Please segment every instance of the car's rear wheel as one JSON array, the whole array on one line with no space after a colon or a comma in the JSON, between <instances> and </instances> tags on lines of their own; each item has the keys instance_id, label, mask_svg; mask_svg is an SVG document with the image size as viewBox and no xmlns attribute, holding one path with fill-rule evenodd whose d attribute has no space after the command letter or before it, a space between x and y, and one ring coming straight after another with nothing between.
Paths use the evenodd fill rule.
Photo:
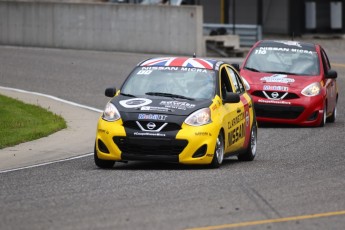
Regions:
<instances>
[{"instance_id":1,"label":"car's rear wheel","mask_svg":"<svg viewBox=\"0 0 345 230\"><path fill-rule=\"evenodd\" d=\"M113 167L115 163L115 161L111 160L105 160L99 159L97 153L96 146L95 144L94 151L94 161L96 165L100 168L106 168L108 169Z\"/></svg>"},{"instance_id":2,"label":"car's rear wheel","mask_svg":"<svg viewBox=\"0 0 345 230\"><path fill-rule=\"evenodd\" d=\"M215 150L212 162L211 163L211 167L214 168L219 168L223 161L224 157L224 138L222 132L220 132L217 138L216 143Z\"/></svg>"},{"instance_id":3,"label":"car's rear wheel","mask_svg":"<svg viewBox=\"0 0 345 230\"><path fill-rule=\"evenodd\" d=\"M256 156L257 146L257 127L254 123L251 130L250 141L248 145L247 149L245 152L238 155L238 159L242 161L250 161L254 160L255 156Z\"/></svg>"}]
</instances>

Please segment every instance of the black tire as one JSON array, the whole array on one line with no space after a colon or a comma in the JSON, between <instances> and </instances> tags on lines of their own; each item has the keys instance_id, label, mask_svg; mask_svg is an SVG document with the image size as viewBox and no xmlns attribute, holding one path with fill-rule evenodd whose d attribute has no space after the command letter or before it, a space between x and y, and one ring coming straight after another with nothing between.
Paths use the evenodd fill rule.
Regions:
<instances>
[{"instance_id":1,"label":"black tire","mask_svg":"<svg viewBox=\"0 0 345 230\"><path fill-rule=\"evenodd\" d=\"M337 113L337 106L336 104L334 108L331 116L327 118L327 121L331 123L334 123L336 119Z\"/></svg>"},{"instance_id":2,"label":"black tire","mask_svg":"<svg viewBox=\"0 0 345 230\"><path fill-rule=\"evenodd\" d=\"M324 127L326 123L327 119L327 111L326 102L323 109L322 119L319 125L319 127Z\"/></svg>"},{"instance_id":3,"label":"black tire","mask_svg":"<svg viewBox=\"0 0 345 230\"><path fill-rule=\"evenodd\" d=\"M253 124L251 131L250 140L250 141L247 148L245 152L238 155L238 160L243 161L253 161L256 155L257 145L257 124Z\"/></svg>"},{"instance_id":4,"label":"black tire","mask_svg":"<svg viewBox=\"0 0 345 230\"><path fill-rule=\"evenodd\" d=\"M211 167L214 168L219 168L222 163L224 159L224 152L225 148L224 139L222 132L220 132L217 138L216 143L214 154L211 164Z\"/></svg>"},{"instance_id":5,"label":"black tire","mask_svg":"<svg viewBox=\"0 0 345 230\"><path fill-rule=\"evenodd\" d=\"M113 167L115 163L115 161L111 160L103 160L98 158L97 153L96 146L95 144L94 151L94 161L97 167L98 166L100 168L109 169Z\"/></svg>"}]
</instances>

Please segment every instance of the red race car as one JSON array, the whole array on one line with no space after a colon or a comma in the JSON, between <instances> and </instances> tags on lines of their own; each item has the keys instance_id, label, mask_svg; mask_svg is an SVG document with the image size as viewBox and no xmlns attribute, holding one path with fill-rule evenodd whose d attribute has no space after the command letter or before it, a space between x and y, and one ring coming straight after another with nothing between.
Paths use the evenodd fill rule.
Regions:
<instances>
[{"instance_id":1,"label":"red race car","mask_svg":"<svg viewBox=\"0 0 345 230\"><path fill-rule=\"evenodd\" d=\"M241 67L240 73L243 78L248 91L252 96L258 122L289 124L304 126L324 126L326 122L334 122L336 118L337 108L338 92L336 80L337 76L337 72L331 69L331 65L324 49L319 45L305 42L289 41L264 40L256 43L251 49Z\"/></svg>"}]
</instances>

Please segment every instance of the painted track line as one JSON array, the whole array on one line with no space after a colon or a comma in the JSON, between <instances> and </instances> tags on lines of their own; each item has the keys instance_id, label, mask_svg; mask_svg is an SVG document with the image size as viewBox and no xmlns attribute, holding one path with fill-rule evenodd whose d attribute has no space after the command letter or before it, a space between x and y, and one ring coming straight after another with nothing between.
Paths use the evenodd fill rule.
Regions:
<instances>
[{"instance_id":1,"label":"painted track line","mask_svg":"<svg viewBox=\"0 0 345 230\"><path fill-rule=\"evenodd\" d=\"M95 108L80 104L70 101L66 100L53 96L41 93L40 93L29 91L13 88L0 86L0 89L9 90L9 91L13 91L17 92L30 94L44 97L68 104L74 106L81 108L82 108L97 112L102 112L104 111Z\"/></svg>"},{"instance_id":2,"label":"painted track line","mask_svg":"<svg viewBox=\"0 0 345 230\"><path fill-rule=\"evenodd\" d=\"M337 63L331 63L332 66L341 67L345 68L345 64Z\"/></svg>"},{"instance_id":3,"label":"painted track line","mask_svg":"<svg viewBox=\"0 0 345 230\"><path fill-rule=\"evenodd\" d=\"M85 154L68 158L57 160L47 162L43 163L36 164L28 166L21 167L17 168L11 169L0 171L0 174L4 173L17 171L27 169L39 167L52 164L68 161L76 159L84 158L85 157L91 156L95 153L87 153Z\"/></svg>"},{"instance_id":4,"label":"painted track line","mask_svg":"<svg viewBox=\"0 0 345 230\"><path fill-rule=\"evenodd\" d=\"M308 215L296 216L281 218L274 219L260 220L256 221L242 222L231 224L227 224L215 226L202 227L198 228L189 228L184 230L212 230L225 229L236 228L254 226L266 224L279 223L286 222L303 220L320 218L336 216L345 215L345 210L340 211L331 212L312 214Z\"/></svg>"}]
</instances>

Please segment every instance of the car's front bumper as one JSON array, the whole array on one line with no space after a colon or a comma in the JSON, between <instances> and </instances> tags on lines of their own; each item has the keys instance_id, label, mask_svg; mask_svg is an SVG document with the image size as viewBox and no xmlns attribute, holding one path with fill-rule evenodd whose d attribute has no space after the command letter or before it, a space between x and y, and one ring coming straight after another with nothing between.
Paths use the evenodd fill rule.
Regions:
<instances>
[{"instance_id":1,"label":"car's front bumper","mask_svg":"<svg viewBox=\"0 0 345 230\"><path fill-rule=\"evenodd\" d=\"M133 160L142 161L163 161L180 163L185 164L210 164L213 158L217 136L220 129L215 123L212 123L198 127L194 127L184 124L175 137L171 138L167 135L162 137L146 135L136 137L127 135L121 120L110 122L104 120L100 118L98 123L96 137L96 149L98 158L104 160L127 161Z\"/></svg>"},{"instance_id":2,"label":"car's front bumper","mask_svg":"<svg viewBox=\"0 0 345 230\"><path fill-rule=\"evenodd\" d=\"M319 96L309 97L305 97L297 99L289 100L281 100L273 101L267 100L253 96L254 103L254 107L256 112L257 120L259 122L290 124L304 126L318 126L321 122L323 118L324 100L320 94Z\"/></svg>"}]
</instances>

